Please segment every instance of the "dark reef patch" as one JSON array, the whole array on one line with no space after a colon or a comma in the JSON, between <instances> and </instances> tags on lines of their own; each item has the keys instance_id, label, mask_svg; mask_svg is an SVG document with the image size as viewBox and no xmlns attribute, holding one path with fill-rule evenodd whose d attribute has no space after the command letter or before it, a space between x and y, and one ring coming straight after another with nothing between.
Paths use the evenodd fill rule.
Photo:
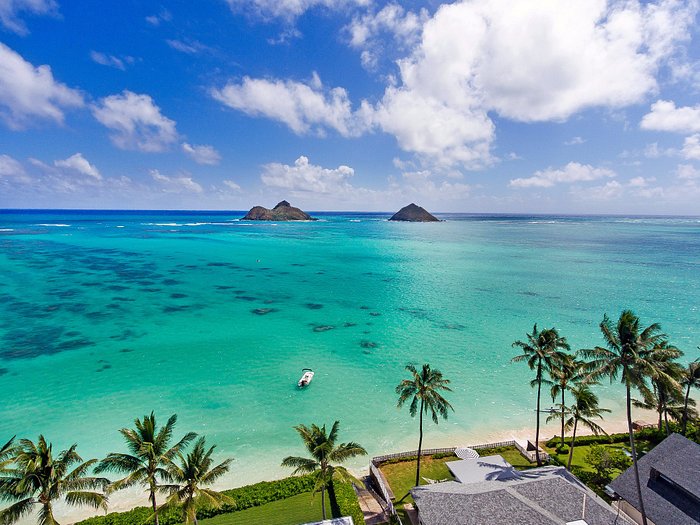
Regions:
<instances>
[{"instance_id":1,"label":"dark reef patch","mask_svg":"<svg viewBox=\"0 0 700 525\"><path fill-rule=\"evenodd\" d=\"M362 340L360 343L361 348L370 349L378 348L379 344L375 342L366 340Z\"/></svg>"},{"instance_id":2,"label":"dark reef patch","mask_svg":"<svg viewBox=\"0 0 700 525\"><path fill-rule=\"evenodd\" d=\"M351 322L344 322L343 325L343 327L347 328L357 326L357 323Z\"/></svg>"},{"instance_id":3,"label":"dark reef patch","mask_svg":"<svg viewBox=\"0 0 700 525\"><path fill-rule=\"evenodd\" d=\"M331 325L312 325L313 327L313 331L316 332L323 332L335 329L335 326Z\"/></svg>"},{"instance_id":4,"label":"dark reef patch","mask_svg":"<svg viewBox=\"0 0 700 525\"><path fill-rule=\"evenodd\" d=\"M322 309L323 308L323 304L315 303L305 303L304 306L309 309L314 310Z\"/></svg>"},{"instance_id":5,"label":"dark reef patch","mask_svg":"<svg viewBox=\"0 0 700 525\"><path fill-rule=\"evenodd\" d=\"M171 293L170 296L170 298L177 299L184 298L188 297L188 295L183 293Z\"/></svg>"},{"instance_id":6,"label":"dark reef patch","mask_svg":"<svg viewBox=\"0 0 700 525\"><path fill-rule=\"evenodd\" d=\"M259 308L251 310L251 312L257 315L266 315L270 313L278 312L280 310L273 308Z\"/></svg>"}]
</instances>

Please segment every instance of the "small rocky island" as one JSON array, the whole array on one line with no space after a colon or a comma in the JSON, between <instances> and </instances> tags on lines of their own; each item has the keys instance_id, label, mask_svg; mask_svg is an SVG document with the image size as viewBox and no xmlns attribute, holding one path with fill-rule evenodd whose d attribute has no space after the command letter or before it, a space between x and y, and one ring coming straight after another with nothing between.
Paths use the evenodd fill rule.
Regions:
<instances>
[{"instance_id":1,"label":"small rocky island","mask_svg":"<svg viewBox=\"0 0 700 525\"><path fill-rule=\"evenodd\" d=\"M310 221L317 220L298 208L291 206L289 202L284 200L279 203L271 210L261 206L254 206L245 216L242 220L281 221Z\"/></svg>"},{"instance_id":2,"label":"small rocky island","mask_svg":"<svg viewBox=\"0 0 700 525\"><path fill-rule=\"evenodd\" d=\"M423 222L440 222L437 218L423 208L413 203L411 203L400 210L392 216L389 220L394 221Z\"/></svg>"}]
</instances>

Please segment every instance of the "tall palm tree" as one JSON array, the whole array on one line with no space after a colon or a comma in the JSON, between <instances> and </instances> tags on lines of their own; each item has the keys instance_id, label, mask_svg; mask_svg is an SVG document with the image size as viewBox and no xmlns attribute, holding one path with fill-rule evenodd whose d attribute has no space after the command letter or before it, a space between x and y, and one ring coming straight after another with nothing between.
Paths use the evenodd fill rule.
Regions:
<instances>
[{"instance_id":1,"label":"tall palm tree","mask_svg":"<svg viewBox=\"0 0 700 525\"><path fill-rule=\"evenodd\" d=\"M441 395L440 391L452 391L448 386L450 381L443 378L442 373L437 369L431 369L430 364L423 364L421 371L417 371L414 365L410 364L404 368L412 374L410 378L401 381L395 390L399 396L397 407L401 408L410 398L409 412L412 418L419 413L419 438L417 458L417 465L415 486L419 486L420 476L420 464L423 435L423 414L430 414L434 423L438 425L438 415L447 420L449 409L454 411L450 403Z\"/></svg>"},{"instance_id":2,"label":"tall palm tree","mask_svg":"<svg viewBox=\"0 0 700 525\"><path fill-rule=\"evenodd\" d=\"M0 474L4 473L6 468L12 461L13 444L15 437L13 436L10 440L1 447L0 448Z\"/></svg>"},{"instance_id":3,"label":"tall palm tree","mask_svg":"<svg viewBox=\"0 0 700 525\"><path fill-rule=\"evenodd\" d=\"M544 372L549 372L554 368L555 364L564 361L564 350L569 352L570 348L565 338L560 336L555 328L538 331L536 323L531 334L527 334L527 341L516 340L511 346L521 348L524 352L510 360L516 362L526 361L531 370L536 370L536 377L530 383L532 387L537 387L536 421L536 435L535 440L536 458L538 466L542 465L539 450L540 416L541 389L543 383L552 383L543 376Z\"/></svg>"},{"instance_id":4,"label":"tall palm tree","mask_svg":"<svg viewBox=\"0 0 700 525\"><path fill-rule=\"evenodd\" d=\"M620 375L626 390L626 406L628 429L635 478L643 525L648 525L641 491L632 423L631 406L631 388L645 387L647 378L656 377L663 380L674 381L669 377L665 377L664 371L655 367L655 361L663 357L664 352L673 352L667 348L666 336L661 331L660 325L656 323L641 329L639 319L631 310L625 310L621 314L617 322L613 322L606 314L599 325L607 348L600 347L579 350L583 356L592 360L588 365L591 371L590 376L593 380L609 376L611 383Z\"/></svg>"},{"instance_id":5,"label":"tall palm tree","mask_svg":"<svg viewBox=\"0 0 700 525\"><path fill-rule=\"evenodd\" d=\"M192 450L185 456L179 451L177 455L180 464L173 462L167 467L172 485L171 493L164 506L171 507L181 505L185 522L198 524L196 509L202 506L217 508L226 503L234 503L231 498L221 493L204 487L211 484L228 472L232 458L227 459L212 468L213 461L211 456L215 448L215 444L207 450L205 446L205 437L200 437L195 443Z\"/></svg>"},{"instance_id":6,"label":"tall palm tree","mask_svg":"<svg viewBox=\"0 0 700 525\"><path fill-rule=\"evenodd\" d=\"M28 439L22 439L16 447L11 447L14 469L5 469L5 475L0 483L0 500L14 502L0 513L0 525L11 525L38 506L38 515L37 520L39 525L58 525L53 510L54 502L62 499L70 506L89 505L96 509L101 507L106 509L107 498L104 494L93 490L105 490L109 483L108 479L85 476L97 459L85 461L77 454L75 444L68 449L60 452L57 457L53 456L52 445L46 442L44 436L40 435L36 444Z\"/></svg>"},{"instance_id":7,"label":"tall palm tree","mask_svg":"<svg viewBox=\"0 0 700 525\"><path fill-rule=\"evenodd\" d=\"M288 456L283 459L282 466L294 468L293 474L317 472L316 484L314 492L321 492L322 512L323 519L326 520L325 497L325 491L328 490L332 505L338 506L334 500L333 479L335 473L343 475L343 469L335 465L357 456L367 454L366 449L354 442L336 444L339 428L339 421L335 421L328 433L325 424L321 427L313 424L309 427L301 424L294 427L301 437L310 457L302 457Z\"/></svg>"},{"instance_id":8,"label":"tall palm tree","mask_svg":"<svg viewBox=\"0 0 700 525\"><path fill-rule=\"evenodd\" d=\"M553 383L550 391L553 403L560 394L561 398L560 406L561 410L560 418L561 424L561 435L560 444L564 445L565 425L565 413L566 409L565 400L565 394L567 390L570 390L585 379L585 373L582 362L577 360L574 355L562 353L560 358L554 361L550 374ZM551 417L546 420L549 422Z\"/></svg>"},{"instance_id":9,"label":"tall palm tree","mask_svg":"<svg viewBox=\"0 0 700 525\"><path fill-rule=\"evenodd\" d=\"M125 477L111 484L110 490L118 490L138 484L142 484L148 486L149 496L155 518L155 525L159 525L156 492L168 490L168 485L159 485L163 481L169 481L170 477L167 468L180 450L196 437L196 433L188 433L172 447L170 447L174 426L177 420L177 416L173 414L162 428L158 429L154 413L149 416L144 416L142 420L136 418L135 423L135 429L124 428L119 431L124 437L129 453L111 453L99 463L95 471L99 473L107 471L126 474Z\"/></svg>"},{"instance_id":10,"label":"tall palm tree","mask_svg":"<svg viewBox=\"0 0 700 525\"><path fill-rule=\"evenodd\" d=\"M598 397L593 393L588 385L584 384L570 389L575 401L569 410L570 416L566 423L567 429L573 429L571 442L567 466L567 470L571 470L571 464L574 450L577 428L579 423L591 430L596 435L602 433L607 434L602 427L593 421L594 418L603 419L602 413L611 411L598 406Z\"/></svg>"},{"instance_id":11,"label":"tall palm tree","mask_svg":"<svg viewBox=\"0 0 700 525\"><path fill-rule=\"evenodd\" d=\"M687 427L688 417L688 407L690 396L691 388L700 388L700 358L688 364L687 368L684 369L681 381L682 385L686 387L686 392L684 398L684 406L682 420L682 433L685 435Z\"/></svg>"}]
</instances>

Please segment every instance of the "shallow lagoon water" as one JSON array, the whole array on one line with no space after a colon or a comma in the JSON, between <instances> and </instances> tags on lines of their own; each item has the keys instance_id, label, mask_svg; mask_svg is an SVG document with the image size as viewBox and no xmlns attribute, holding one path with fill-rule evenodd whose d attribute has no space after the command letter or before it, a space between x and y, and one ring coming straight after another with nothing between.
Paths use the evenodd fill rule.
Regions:
<instances>
[{"instance_id":1,"label":"shallow lagoon water","mask_svg":"<svg viewBox=\"0 0 700 525\"><path fill-rule=\"evenodd\" d=\"M62 449L77 441L83 458L100 457L123 446L117 430L154 409L163 423L172 412L179 415L177 434L192 430L206 435L222 457L235 456L234 467L224 486L282 476L281 458L302 453L293 425L341 421L341 439L359 441L372 454L415 448L416 422L395 407L394 387L404 376L404 364L430 362L452 380L454 413L438 426L428 425L425 446L458 445L518 431L532 425L534 393L529 387L530 371L509 361L517 352L510 346L537 323L542 327L556 326L575 349L602 344L597 326L606 312L615 318L623 308L631 308L648 324L657 320L689 360L697 357L700 340L700 218L589 217L441 215L445 222L417 224L387 222L385 214L320 214L321 221L298 223L253 223L236 221L240 213L160 212L0 212L0 442L15 434L35 438L41 432ZM605 385L598 390L605 406L614 410L613 419L623 414L622 388ZM317 371L311 387L300 392L295 384L305 366Z\"/></svg>"}]
</instances>

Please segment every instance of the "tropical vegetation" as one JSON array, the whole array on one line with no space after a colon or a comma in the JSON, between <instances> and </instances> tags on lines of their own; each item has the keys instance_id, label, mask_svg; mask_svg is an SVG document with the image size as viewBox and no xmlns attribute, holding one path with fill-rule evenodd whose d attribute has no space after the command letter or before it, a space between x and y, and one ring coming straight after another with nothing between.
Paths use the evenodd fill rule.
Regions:
<instances>
[{"instance_id":1,"label":"tropical vegetation","mask_svg":"<svg viewBox=\"0 0 700 525\"><path fill-rule=\"evenodd\" d=\"M571 350L565 338L560 336L555 328L538 331L535 323L532 333L527 335L527 341L516 340L512 346L522 349L523 353L512 358L512 362L526 362L530 369L536 371L535 377L530 383L532 387L537 387L536 416L536 429L535 444L536 458L538 466L542 465L539 443L541 403L541 388L543 383L552 384L544 375L545 372L552 374L552 370L559 364L563 363L566 359L564 351Z\"/></svg>"},{"instance_id":2,"label":"tropical vegetation","mask_svg":"<svg viewBox=\"0 0 700 525\"><path fill-rule=\"evenodd\" d=\"M75 444L54 456L52 443L47 442L41 434L36 443L29 439L21 439L15 447L10 440L0 451L0 461L3 465L0 481L0 500L11 504L0 512L0 525L11 525L36 510L38 525L58 525L54 512L54 504L58 501L63 501L70 506L88 505L94 508L106 508L107 498L104 493L110 481L104 478L92 477L87 475L92 466L96 463L96 459L85 461L78 455ZM8 461L12 462L13 468L8 468Z\"/></svg>"},{"instance_id":3,"label":"tropical vegetation","mask_svg":"<svg viewBox=\"0 0 700 525\"><path fill-rule=\"evenodd\" d=\"M164 426L159 429L157 425L155 416L152 411L151 414L135 420L135 429L124 428L119 431L125 440L129 453L111 453L97 465L95 472L115 472L127 475L123 478L110 484L110 491L118 490L141 484L147 487L154 517L155 525L159 525L158 508L156 497L157 492L171 491L175 486L165 484L171 480L171 475L168 469L172 467L173 460L180 450L196 437L195 433L189 432L175 444L171 446L172 437L177 419L177 415L172 415Z\"/></svg>"},{"instance_id":4,"label":"tropical vegetation","mask_svg":"<svg viewBox=\"0 0 700 525\"><path fill-rule=\"evenodd\" d=\"M326 430L325 424L320 427L314 423L309 427L301 424L294 427L301 438L305 447L309 453L310 457L289 456L283 459L282 466L294 468L293 474L315 474L316 481L313 493L321 491L322 511L323 520L326 520L325 491L329 492L329 498L334 514L338 513L338 505L333 482L334 476L338 476L347 480L347 473L336 465L354 457L367 454L366 450L356 442L338 443L339 421L335 421L330 430Z\"/></svg>"},{"instance_id":5,"label":"tropical vegetation","mask_svg":"<svg viewBox=\"0 0 700 525\"><path fill-rule=\"evenodd\" d=\"M431 369L430 364L424 364L419 372L414 365L410 364L404 368L409 372L411 377L401 381L395 390L399 396L397 407L400 408L410 400L409 411L412 418L419 413L419 440L418 444L415 486L420 485L420 468L423 434L423 414L430 414L434 423L438 424L438 415L447 421L448 416L448 410L454 410L451 405L442 395L439 391L450 391L448 379L443 378L442 373L437 369Z\"/></svg>"}]
</instances>

